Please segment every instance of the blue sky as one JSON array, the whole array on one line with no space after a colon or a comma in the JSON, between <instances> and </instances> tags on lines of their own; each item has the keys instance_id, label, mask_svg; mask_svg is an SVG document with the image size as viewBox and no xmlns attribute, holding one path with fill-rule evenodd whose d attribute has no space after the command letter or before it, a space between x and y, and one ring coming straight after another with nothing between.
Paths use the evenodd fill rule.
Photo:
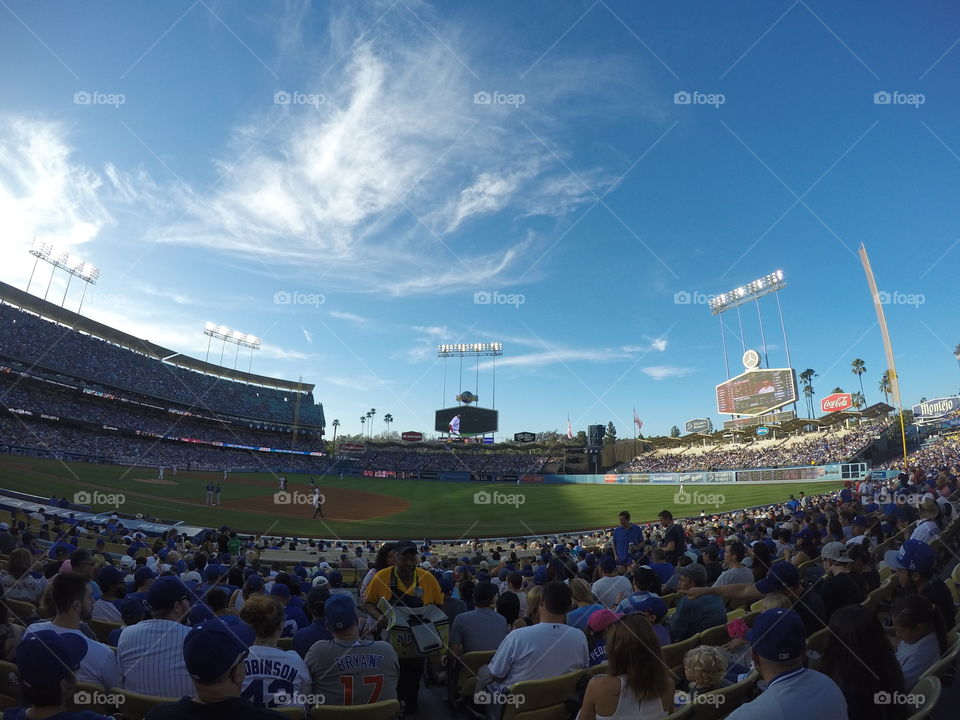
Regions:
<instances>
[{"instance_id":1,"label":"blue sky","mask_svg":"<svg viewBox=\"0 0 960 720\"><path fill-rule=\"evenodd\" d=\"M651 435L703 414L717 421L713 387L725 378L719 321L696 301L782 268L789 286L781 295L794 367L819 370L818 398L837 385L855 390L850 360L864 358L867 401L878 401L884 349L855 248L866 243L886 304L905 404L957 392L960 370L952 352L960 337L954 281L960 262L960 88L960 11L951 2L793 3L476 2L258 3L205 2L45 4L6 0L0 4L0 223L4 281L25 288L32 265L27 249L37 235L102 268L102 278L85 299L84 313L176 350L204 357L206 320L265 338L253 370L314 383L328 415L353 433L370 407L395 416L394 430L430 430L433 410L453 403L457 365L449 365L446 399L437 343L503 341L495 394L503 432L575 428L611 420L629 436L634 405ZM761 301L772 367L787 364L774 303ZM730 368L739 368L741 344L735 313L726 316ZM760 346L755 310L743 313L747 348ZM480 376L481 405L489 405L491 372ZM58 277L49 292L58 302L65 288ZM80 289L74 284L65 305L76 308ZM465 372L464 389L476 390L474 372ZM45 290L46 275L39 272L31 290Z\"/></svg>"}]
</instances>

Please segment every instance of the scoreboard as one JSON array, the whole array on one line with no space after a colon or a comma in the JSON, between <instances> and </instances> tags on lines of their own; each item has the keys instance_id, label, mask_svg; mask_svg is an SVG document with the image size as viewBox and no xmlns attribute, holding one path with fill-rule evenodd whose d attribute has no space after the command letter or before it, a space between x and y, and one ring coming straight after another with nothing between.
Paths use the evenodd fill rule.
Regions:
<instances>
[{"instance_id":1,"label":"scoreboard","mask_svg":"<svg viewBox=\"0 0 960 720\"><path fill-rule=\"evenodd\" d=\"M795 372L791 367L783 369L764 369L750 370L716 386L717 405L718 413L736 415L759 415L797 401L797 388Z\"/></svg>"}]
</instances>

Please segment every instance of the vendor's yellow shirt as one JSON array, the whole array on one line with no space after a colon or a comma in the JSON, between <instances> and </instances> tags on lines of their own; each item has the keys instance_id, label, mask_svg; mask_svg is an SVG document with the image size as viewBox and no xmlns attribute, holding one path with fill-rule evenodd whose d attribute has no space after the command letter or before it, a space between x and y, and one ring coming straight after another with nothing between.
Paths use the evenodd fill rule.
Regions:
<instances>
[{"instance_id":1,"label":"vendor's yellow shirt","mask_svg":"<svg viewBox=\"0 0 960 720\"><path fill-rule=\"evenodd\" d=\"M405 586L398 574L396 578L396 592L413 596L415 588L419 587L422 591L421 598L425 606L432 603L442 607L443 597L439 584L434 576L429 572L421 568L415 568L415 582L409 586ZM377 572L371 580L366 590L366 601L376 606L381 597L390 602L392 595L390 586L391 582L391 575L396 572L396 567L389 567Z\"/></svg>"}]
</instances>

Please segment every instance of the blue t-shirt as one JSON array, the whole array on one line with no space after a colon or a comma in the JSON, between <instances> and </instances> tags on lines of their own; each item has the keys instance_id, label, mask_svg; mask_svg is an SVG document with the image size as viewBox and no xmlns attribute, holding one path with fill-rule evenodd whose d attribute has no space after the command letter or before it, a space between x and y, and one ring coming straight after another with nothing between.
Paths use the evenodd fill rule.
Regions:
<instances>
[{"instance_id":1,"label":"blue t-shirt","mask_svg":"<svg viewBox=\"0 0 960 720\"><path fill-rule=\"evenodd\" d=\"M299 630L294 634L292 647L301 657L305 656L314 643L320 640L333 640L332 635L326 627L324 620L314 620L310 625Z\"/></svg>"},{"instance_id":2,"label":"blue t-shirt","mask_svg":"<svg viewBox=\"0 0 960 720\"><path fill-rule=\"evenodd\" d=\"M596 642L598 643L589 651L589 666L592 667L603 663L607 660L605 644L605 638L601 636Z\"/></svg>"},{"instance_id":3,"label":"blue t-shirt","mask_svg":"<svg viewBox=\"0 0 960 720\"><path fill-rule=\"evenodd\" d=\"M590 617L593 613L604 608L602 604L594 604L577 608L571 611L567 615L567 624L572 627L576 627L585 630Z\"/></svg>"},{"instance_id":4,"label":"blue t-shirt","mask_svg":"<svg viewBox=\"0 0 960 720\"><path fill-rule=\"evenodd\" d=\"M639 544L643 539L643 532L641 527L632 523L627 527L619 526L614 529L613 534L613 542L615 554L618 561L626 562L628 558L629 545L634 544Z\"/></svg>"}]
</instances>

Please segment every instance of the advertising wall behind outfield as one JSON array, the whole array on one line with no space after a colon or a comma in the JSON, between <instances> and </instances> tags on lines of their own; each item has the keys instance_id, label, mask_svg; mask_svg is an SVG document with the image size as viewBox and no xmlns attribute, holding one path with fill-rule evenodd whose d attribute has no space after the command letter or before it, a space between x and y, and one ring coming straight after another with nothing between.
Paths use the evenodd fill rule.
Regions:
<instances>
[{"instance_id":1,"label":"advertising wall behind outfield","mask_svg":"<svg viewBox=\"0 0 960 720\"><path fill-rule=\"evenodd\" d=\"M571 484L628 484L632 485L655 484L699 484L749 482L759 483L813 481L834 482L859 479L870 472L865 463L835 463L826 465L750 470L606 474L602 475L554 475L520 476L520 483Z\"/></svg>"}]
</instances>

